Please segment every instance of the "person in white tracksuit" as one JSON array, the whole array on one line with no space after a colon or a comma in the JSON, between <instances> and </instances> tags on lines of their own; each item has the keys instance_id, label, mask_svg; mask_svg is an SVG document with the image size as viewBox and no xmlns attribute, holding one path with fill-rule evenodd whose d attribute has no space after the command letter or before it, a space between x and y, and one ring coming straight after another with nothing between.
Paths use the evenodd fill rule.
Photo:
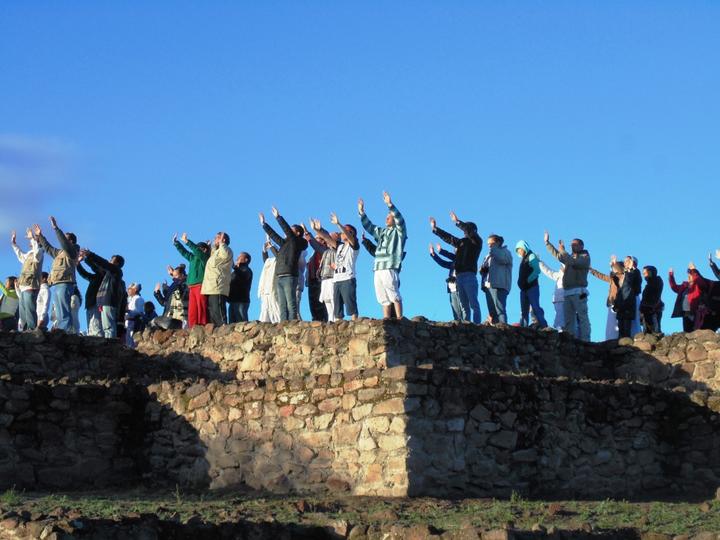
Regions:
<instances>
[{"instance_id":1,"label":"person in white tracksuit","mask_svg":"<svg viewBox=\"0 0 720 540\"><path fill-rule=\"evenodd\" d=\"M274 253L278 252L269 241L264 244L262 253L264 264L260 276L258 287L258 296L261 306L259 320L261 322L270 322L275 323L280 321L280 311L276 296L274 275L275 277L275 265L276 261L275 257L270 257L267 252L269 248Z\"/></svg>"}]
</instances>

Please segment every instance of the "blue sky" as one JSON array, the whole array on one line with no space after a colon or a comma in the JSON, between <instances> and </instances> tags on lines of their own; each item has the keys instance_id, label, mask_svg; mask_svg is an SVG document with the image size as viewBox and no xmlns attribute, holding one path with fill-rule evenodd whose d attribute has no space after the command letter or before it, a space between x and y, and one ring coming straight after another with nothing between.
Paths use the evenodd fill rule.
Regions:
<instances>
[{"instance_id":1,"label":"blue sky","mask_svg":"<svg viewBox=\"0 0 720 540\"><path fill-rule=\"evenodd\" d=\"M556 239L584 238L596 266L605 270L610 254L634 254L645 264L683 269L692 259L707 276L707 252L720 246L717 230L720 116L720 33L716 31L720 7L716 2L142 2L74 2L71 7L54 2L9 0L0 4L0 235L38 221L48 228L47 215L54 214L62 227L76 232L82 245L106 256L119 252L126 257L126 280L143 282L147 295L178 257L171 244L172 233L185 231L199 241L227 229L234 251L250 250L258 277L262 234L256 214L276 205L291 223L336 211L343 220L359 225L355 201L364 196L370 218L383 219L382 190L388 189L409 223L408 255L401 279L407 314L449 319L443 271L428 258L429 215L450 228L449 210L478 223L481 234L500 233L512 244L524 238L547 260L541 241L544 228ZM370 256L360 255L359 298L361 314L378 316L380 310L373 297ZM594 339L604 336L606 285L591 281L591 310ZM0 274L18 273L8 242L0 252ZM510 293L510 319L520 318L517 288ZM551 282L541 282L545 310L550 311ZM665 329L680 328L666 313ZM668 290L664 301L671 307L674 297Z\"/></svg>"}]
</instances>

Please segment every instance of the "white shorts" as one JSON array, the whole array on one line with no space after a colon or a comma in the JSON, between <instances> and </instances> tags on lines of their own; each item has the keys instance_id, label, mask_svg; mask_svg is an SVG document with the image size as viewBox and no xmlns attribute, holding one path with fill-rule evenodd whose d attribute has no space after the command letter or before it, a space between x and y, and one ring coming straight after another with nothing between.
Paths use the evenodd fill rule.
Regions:
<instances>
[{"instance_id":1,"label":"white shorts","mask_svg":"<svg viewBox=\"0 0 720 540\"><path fill-rule=\"evenodd\" d=\"M334 296L334 283L332 278L330 279L323 279L321 282L321 287L319 299L323 303L333 302Z\"/></svg>"},{"instance_id":2,"label":"white shorts","mask_svg":"<svg viewBox=\"0 0 720 540\"><path fill-rule=\"evenodd\" d=\"M374 271L374 282L377 301L384 306L389 305L392 303L402 301L399 291L399 283L398 272L393 269L385 269Z\"/></svg>"}]
</instances>

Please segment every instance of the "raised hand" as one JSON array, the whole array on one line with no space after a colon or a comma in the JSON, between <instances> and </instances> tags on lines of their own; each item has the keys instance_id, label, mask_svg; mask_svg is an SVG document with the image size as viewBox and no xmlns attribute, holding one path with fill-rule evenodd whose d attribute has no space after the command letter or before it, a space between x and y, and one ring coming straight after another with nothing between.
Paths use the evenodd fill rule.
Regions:
<instances>
[{"instance_id":1,"label":"raised hand","mask_svg":"<svg viewBox=\"0 0 720 540\"><path fill-rule=\"evenodd\" d=\"M332 224L339 225L340 221L337 215L334 212L330 214L330 219Z\"/></svg>"},{"instance_id":2,"label":"raised hand","mask_svg":"<svg viewBox=\"0 0 720 540\"><path fill-rule=\"evenodd\" d=\"M458 216L452 211L450 213L450 217L453 222L457 223L460 220L456 217Z\"/></svg>"},{"instance_id":3,"label":"raised hand","mask_svg":"<svg viewBox=\"0 0 720 540\"><path fill-rule=\"evenodd\" d=\"M11 244L15 245L16 243L16 236L17 238L16 232L14 229L11 233Z\"/></svg>"},{"instance_id":4,"label":"raised hand","mask_svg":"<svg viewBox=\"0 0 720 540\"><path fill-rule=\"evenodd\" d=\"M56 220L52 215L51 217L50 215L49 220L53 229L57 228L57 224Z\"/></svg>"},{"instance_id":5,"label":"raised hand","mask_svg":"<svg viewBox=\"0 0 720 540\"><path fill-rule=\"evenodd\" d=\"M716 259L720 260L720 249L717 249L715 253L715 255Z\"/></svg>"},{"instance_id":6,"label":"raised hand","mask_svg":"<svg viewBox=\"0 0 720 540\"><path fill-rule=\"evenodd\" d=\"M669 271L669 275L672 276L674 275L674 271L673 268L670 268Z\"/></svg>"},{"instance_id":7,"label":"raised hand","mask_svg":"<svg viewBox=\"0 0 720 540\"><path fill-rule=\"evenodd\" d=\"M359 198L358 201L358 211L360 214L364 214L365 213L364 208L364 202L362 198Z\"/></svg>"},{"instance_id":8,"label":"raised hand","mask_svg":"<svg viewBox=\"0 0 720 540\"><path fill-rule=\"evenodd\" d=\"M27 228L26 231L26 238L29 240L33 239L35 237L31 228Z\"/></svg>"},{"instance_id":9,"label":"raised hand","mask_svg":"<svg viewBox=\"0 0 720 540\"><path fill-rule=\"evenodd\" d=\"M610 258L610 264L613 265L617 262L617 256L613 254Z\"/></svg>"},{"instance_id":10,"label":"raised hand","mask_svg":"<svg viewBox=\"0 0 720 540\"><path fill-rule=\"evenodd\" d=\"M392 205L392 201L389 193L385 191L383 193L383 199L386 205L389 207Z\"/></svg>"},{"instance_id":11,"label":"raised hand","mask_svg":"<svg viewBox=\"0 0 720 540\"><path fill-rule=\"evenodd\" d=\"M431 217L430 216L429 220L431 227L434 231L436 228L436 222L435 218Z\"/></svg>"},{"instance_id":12,"label":"raised hand","mask_svg":"<svg viewBox=\"0 0 720 540\"><path fill-rule=\"evenodd\" d=\"M173 267L170 265L167 266L167 271L169 275L172 275L174 271Z\"/></svg>"},{"instance_id":13,"label":"raised hand","mask_svg":"<svg viewBox=\"0 0 720 540\"><path fill-rule=\"evenodd\" d=\"M432 243L430 243L429 246L429 253L432 255L436 254L435 253Z\"/></svg>"},{"instance_id":14,"label":"raised hand","mask_svg":"<svg viewBox=\"0 0 720 540\"><path fill-rule=\"evenodd\" d=\"M279 212L277 208L273 206L271 210L274 217L277 218L279 216Z\"/></svg>"},{"instance_id":15,"label":"raised hand","mask_svg":"<svg viewBox=\"0 0 720 540\"><path fill-rule=\"evenodd\" d=\"M437 242L436 247L438 254L442 249L442 247L440 243L438 243Z\"/></svg>"},{"instance_id":16,"label":"raised hand","mask_svg":"<svg viewBox=\"0 0 720 540\"><path fill-rule=\"evenodd\" d=\"M183 243L187 243L188 242L188 238L187 233L183 232L181 236L181 239Z\"/></svg>"},{"instance_id":17,"label":"raised hand","mask_svg":"<svg viewBox=\"0 0 720 540\"><path fill-rule=\"evenodd\" d=\"M696 268L695 263L691 261L688 265L688 269L691 270L695 270Z\"/></svg>"},{"instance_id":18,"label":"raised hand","mask_svg":"<svg viewBox=\"0 0 720 540\"><path fill-rule=\"evenodd\" d=\"M172 238L173 243L177 241L178 235L179 234L175 233L174 234Z\"/></svg>"},{"instance_id":19,"label":"raised hand","mask_svg":"<svg viewBox=\"0 0 720 540\"><path fill-rule=\"evenodd\" d=\"M42 234L42 230L38 223L33 226L34 235L38 236Z\"/></svg>"},{"instance_id":20,"label":"raised hand","mask_svg":"<svg viewBox=\"0 0 720 540\"><path fill-rule=\"evenodd\" d=\"M258 217L259 215L259 220L262 226L263 225L265 224L265 218L264 213L260 212L259 211Z\"/></svg>"},{"instance_id":21,"label":"raised hand","mask_svg":"<svg viewBox=\"0 0 720 540\"><path fill-rule=\"evenodd\" d=\"M154 289L156 291L154 292L159 292L161 289L161 284L159 283L157 283Z\"/></svg>"},{"instance_id":22,"label":"raised hand","mask_svg":"<svg viewBox=\"0 0 720 540\"><path fill-rule=\"evenodd\" d=\"M549 243L550 239L550 236L548 231L545 231L544 234L544 243Z\"/></svg>"},{"instance_id":23,"label":"raised hand","mask_svg":"<svg viewBox=\"0 0 720 540\"><path fill-rule=\"evenodd\" d=\"M565 251L565 246L563 240L558 240L558 249L561 251Z\"/></svg>"}]
</instances>

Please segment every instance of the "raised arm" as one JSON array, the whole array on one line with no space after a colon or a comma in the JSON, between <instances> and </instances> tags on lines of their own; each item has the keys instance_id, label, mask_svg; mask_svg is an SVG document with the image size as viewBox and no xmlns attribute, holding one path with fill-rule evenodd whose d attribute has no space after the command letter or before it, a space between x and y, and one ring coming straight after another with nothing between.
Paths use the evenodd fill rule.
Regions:
<instances>
[{"instance_id":1,"label":"raised arm","mask_svg":"<svg viewBox=\"0 0 720 540\"><path fill-rule=\"evenodd\" d=\"M50 216L50 220L61 248L72 258L77 258L79 250L77 246L71 243L57 224L54 217Z\"/></svg>"},{"instance_id":2,"label":"raised arm","mask_svg":"<svg viewBox=\"0 0 720 540\"><path fill-rule=\"evenodd\" d=\"M561 271L554 271L549 267L541 260L539 262L541 272L547 277L553 281L557 281L561 276Z\"/></svg>"},{"instance_id":3,"label":"raised arm","mask_svg":"<svg viewBox=\"0 0 720 540\"><path fill-rule=\"evenodd\" d=\"M175 238L173 241L173 244L182 257L189 261L193 261L193 253L187 249Z\"/></svg>"},{"instance_id":4,"label":"raised arm","mask_svg":"<svg viewBox=\"0 0 720 540\"><path fill-rule=\"evenodd\" d=\"M451 252L440 247L438 250L438 254L446 258L451 261L455 261L457 255L453 252ZM438 246L440 246L439 243Z\"/></svg>"},{"instance_id":5,"label":"raised arm","mask_svg":"<svg viewBox=\"0 0 720 540\"><path fill-rule=\"evenodd\" d=\"M593 276L599 279L608 283L612 282L611 281L611 275L607 274L605 274L591 267L589 271Z\"/></svg>"},{"instance_id":6,"label":"raised arm","mask_svg":"<svg viewBox=\"0 0 720 540\"><path fill-rule=\"evenodd\" d=\"M720 269L716 263L712 260L712 255L709 255L709 265L713 273L717 279L720 279ZM720 250L716 250L716 257L720 258Z\"/></svg>"},{"instance_id":7,"label":"raised arm","mask_svg":"<svg viewBox=\"0 0 720 540\"><path fill-rule=\"evenodd\" d=\"M363 234L361 242L370 255L374 257L376 252L376 244L375 244Z\"/></svg>"},{"instance_id":8,"label":"raised arm","mask_svg":"<svg viewBox=\"0 0 720 540\"><path fill-rule=\"evenodd\" d=\"M336 214L332 212L331 217L331 222L337 226L341 234L345 234L346 237L351 247L356 250L359 249L359 244L356 233L352 232L352 229L346 229L342 224L340 220Z\"/></svg>"},{"instance_id":9,"label":"raised arm","mask_svg":"<svg viewBox=\"0 0 720 540\"><path fill-rule=\"evenodd\" d=\"M96 274L92 273L85 269L83 265L82 266L81 261L79 261L77 265L77 270L78 274L88 281L90 281L96 277Z\"/></svg>"},{"instance_id":10,"label":"raised arm","mask_svg":"<svg viewBox=\"0 0 720 540\"><path fill-rule=\"evenodd\" d=\"M121 272L121 269L117 266L111 263L107 260L94 253L91 251L87 250L85 257L88 263L111 273L117 275Z\"/></svg>"},{"instance_id":11,"label":"raised arm","mask_svg":"<svg viewBox=\"0 0 720 540\"><path fill-rule=\"evenodd\" d=\"M440 239L454 247L458 247L460 243L460 239L457 237L437 226L435 219L431 217L430 222L432 233L439 237Z\"/></svg>"},{"instance_id":12,"label":"raised arm","mask_svg":"<svg viewBox=\"0 0 720 540\"><path fill-rule=\"evenodd\" d=\"M263 229L270 239L278 245L282 245L286 240L280 236L265 220L263 215L260 213L260 218Z\"/></svg>"},{"instance_id":13,"label":"raised arm","mask_svg":"<svg viewBox=\"0 0 720 540\"><path fill-rule=\"evenodd\" d=\"M440 257L433 249L431 244L430 251L430 255L433 260L440 266L447 269L452 269L454 266L454 261L447 260Z\"/></svg>"},{"instance_id":14,"label":"raised arm","mask_svg":"<svg viewBox=\"0 0 720 540\"><path fill-rule=\"evenodd\" d=\"M52 246L43 235L39 225L35 225L35 236L40 246L53 258L57 256L60 250Z\"/></svg>"}]
</instances>

